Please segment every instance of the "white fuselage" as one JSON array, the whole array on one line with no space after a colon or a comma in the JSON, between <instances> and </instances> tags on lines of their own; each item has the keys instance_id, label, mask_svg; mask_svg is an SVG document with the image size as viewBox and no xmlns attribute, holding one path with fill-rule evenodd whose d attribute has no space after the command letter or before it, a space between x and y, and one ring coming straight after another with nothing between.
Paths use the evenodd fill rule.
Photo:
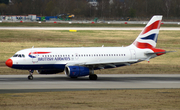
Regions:
<instances>
[{"instance_id":1,"label":"white fuselage","mask_svg":"<svg viewBox=\"0 0 180 110\"><path fill-rule=\"evenodd\" d=\"M19 51L14 55L23 55L26 57L10 57L13 61L13 67L19 69L33 69L37 70L42 69L52 69L53 67L61 69L64 69L65 64L66 65L77 65L75 64L82 65L94 65L94 67L98 67L100 65L107 65L105 66L112 64L115 66L119 64L129 63L136 63L137 61L141 61L147 59L148 56L143 53L147 51L152 52L152 50L148 49L140 49L136 48L131 45L132 46L124 47L91 47L71 48L32 48Z\"/></svg>"}]
</instances>

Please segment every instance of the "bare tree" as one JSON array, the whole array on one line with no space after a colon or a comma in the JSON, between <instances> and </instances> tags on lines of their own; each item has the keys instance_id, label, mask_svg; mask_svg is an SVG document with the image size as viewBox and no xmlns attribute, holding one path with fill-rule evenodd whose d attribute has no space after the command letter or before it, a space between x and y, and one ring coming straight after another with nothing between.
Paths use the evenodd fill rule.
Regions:
<instances>
[{"instance_id":1,"label":"bare tree","mask_svg":"<svg viewBox=\"0 0 180 110\"><path fill-rule=\"evenodd\" d=\"M166 14L167 19L169 17L169 13L171 8L171 0L163 0L164 4L163 9Z\"/></svg>"},{"instance_id":2,"label":"bare tree","mask_svg":"<svg viewBox=\"0 0 180 110\"><path fill-rule=\"evenodd\" d=\"M7 7L5 3L1 3L0 6L0 15L3 14L1 15L5 14L6 8Z\"/></svg>"},{"instance_id":3,"label":"bare tree","mask_svg":"<svg viewBox=\"0 0 180 110\"><path fill-rule=\"evenodd\" d=\"M8 5L4 4L0 4L0 13L3 14L21 15L34 14L42 16L53 16L64 13L68 13L75 14L76 17L92 17L111 18L115 17L118 18L131 16L129 17L149 17L156 14L161 14L167 17L180 17L180 0L114 0L110 4L109 0L97 0L98 2L98 6L94 6L96 7L90 5L87 0L13 0L13 3Z\"/></svg>"}]
</instances>

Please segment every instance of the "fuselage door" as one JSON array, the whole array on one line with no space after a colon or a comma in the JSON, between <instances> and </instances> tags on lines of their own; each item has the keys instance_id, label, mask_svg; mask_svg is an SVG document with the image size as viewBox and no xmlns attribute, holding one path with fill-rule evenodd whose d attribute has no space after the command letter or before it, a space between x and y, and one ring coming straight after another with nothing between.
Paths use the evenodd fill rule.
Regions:
<instances>
[{"instance_id":1,"label":"fuselage door","mask_svg":"<svg viewBox=\"0 0 180 110\"><path fill-rule=\"evenodd\" d=\"M131 59L136 59L136 53L134 49L131 49L130 51L131 55Z\"/></svg>"},{"instance_id":2,"label":"fuselage door","mask_svg":"<svg viewBox=\"0 0 180 110\"><path fill-rule=\"evenodd\" d=\"M79 58L79 54L77 53L75 53L75 59L78 60Z\"/></svg>"},{"instance_id":3,"label":"fuselage door","mask_svg":"<svg viewBox=\"0 0 180 110\"><path fill-rule=\"evenodd\" d=\"M37 63L38 61L38 52L37 51L33 51L31 52L32 60L33 63Z\"/></svg>"}]
</instances>

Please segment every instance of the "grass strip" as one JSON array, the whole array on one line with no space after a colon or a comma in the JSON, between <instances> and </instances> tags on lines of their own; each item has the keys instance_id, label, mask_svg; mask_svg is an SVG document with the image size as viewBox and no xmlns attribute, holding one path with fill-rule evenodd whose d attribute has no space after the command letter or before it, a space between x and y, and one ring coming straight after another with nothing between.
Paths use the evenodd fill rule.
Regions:
<instances>
[{"instance_id":1,"label":"grass strip","mask_svg":"<svg viewBox=\"0 0 180 110\"><path fill-rule=\"evenodd\" d=\"M139 110L179 110L180 108L180 89L152 89L150 90L103 90L81 91L73 91L51 92L29 93L16 93L4 94L0 94L0 105L1 109L25 110L23 109L30 110L34 109L43 110L49 110L49 109L53 110L57 109L68 110L80 110L84 109L89 110Z\"/></svg>"}]
</instances>

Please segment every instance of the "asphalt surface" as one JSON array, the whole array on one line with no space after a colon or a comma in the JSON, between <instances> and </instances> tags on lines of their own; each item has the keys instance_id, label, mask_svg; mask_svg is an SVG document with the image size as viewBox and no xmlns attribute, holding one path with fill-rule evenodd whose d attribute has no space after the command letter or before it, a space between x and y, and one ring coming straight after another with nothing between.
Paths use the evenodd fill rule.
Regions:
<instances>
[{"instance_id":1,"label":"asphalt surface","mask_svg":"<svg viewBox=\"0 0 180 110\"><path fill-rule=\"evenodd\" d=\"M118 28L114 27L0 27L0 30L141 30L144 28L142 27L125 27L121 28L117 27ZM160 30L180 30L180 28L178 27L161 27Z\"/></svg>"},{"instance_id":2,"label":"asphalt surface","mask_svg":"<svg viewBox=\"0 0 180 110\"><path fill-rule=\"evenodd\" d=\"M62 74L58 74L54 75L34 75L34 79L33 80L29 80L27 79L27 75L0 75L0 93L13 93L36 92L40 92L61 91L71 91L76 90L74 91L83 90L99 90L120 89L163 89L180 88L180 74L160 74L162 75L154 74L145 74L141 75L135 74L127 74L129 75L121 74L99 74L98 76L98 80L95 81L91 80L90 81L88 77L83 77L75 79L72 79Z\"/></svg>"}]
</instances>

